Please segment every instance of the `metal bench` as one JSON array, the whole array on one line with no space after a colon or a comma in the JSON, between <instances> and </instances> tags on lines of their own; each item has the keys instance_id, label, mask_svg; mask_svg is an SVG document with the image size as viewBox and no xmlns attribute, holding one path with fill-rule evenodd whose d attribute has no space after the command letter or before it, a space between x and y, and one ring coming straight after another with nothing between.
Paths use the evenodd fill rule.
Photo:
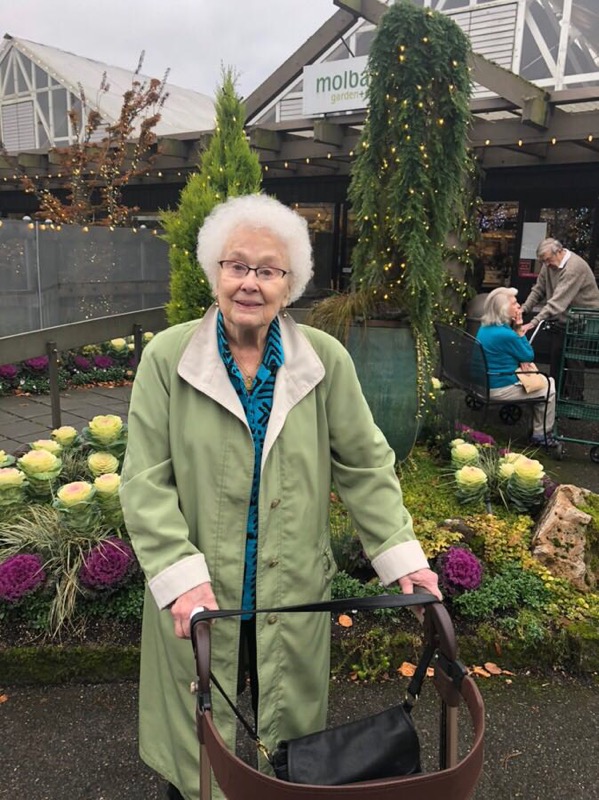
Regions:
<instances>
[{"instance_id":1,"label":"metal bench","mask_svg":"<svg viewBox=\"0 0 599 800\"><path fill-rule=\"evenodd\" d=\"M522 407L542 403L544 407L544 429L545 437L552 432L547 432L546 423L549 396L549 381L547 381L547 391L544 398L526 398L516 401L495 400L490 394L489 377L505 373L489 372L486 357L483 347L476 338L462 329L437 322L435 326L440 349L440 379L447 384L465 392L465 401L467 406L472 409L484 408L486 417L489 406L498 406L500 419L507 424L515 424L521 419Z\"/></svg>"}]
</instances>

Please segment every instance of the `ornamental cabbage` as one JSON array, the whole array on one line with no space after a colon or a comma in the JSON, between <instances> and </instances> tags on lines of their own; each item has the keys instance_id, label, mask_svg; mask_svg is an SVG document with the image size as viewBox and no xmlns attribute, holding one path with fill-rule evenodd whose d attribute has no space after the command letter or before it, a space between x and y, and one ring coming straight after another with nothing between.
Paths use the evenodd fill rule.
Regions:
<instances>
[{"instance_id":1,"label":"ornamental cabbage","mask_svg":"<svg viewBox=\"0 0 599 800\"><path fill-rule=\"evenodd\" d=\"M109 444L119 438L123 428L123 422L120 416L114 415L97 415L89 422L89 430L93 437L98 441L105 444Z\"/></svg>"},{"instance_id":2,"label":"ornamental cabbage","mask_svg":"<svg viewBox=\"0 0 599 800\"><path fill-rule=\"evenodd\" d=\"M40 556L31 554L18 554L10 557L0 564L0 599L12 603L17 602L27 595L31 594L36 588L45 582L46 576Z\"/></svg>"}]
</instances>

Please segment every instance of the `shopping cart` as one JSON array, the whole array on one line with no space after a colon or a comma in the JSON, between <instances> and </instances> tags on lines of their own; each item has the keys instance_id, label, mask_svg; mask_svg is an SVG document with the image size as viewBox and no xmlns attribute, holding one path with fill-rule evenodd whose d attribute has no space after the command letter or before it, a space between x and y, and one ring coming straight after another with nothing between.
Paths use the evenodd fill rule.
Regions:
<instances>
[{"instance_id":1,"label":"shopping cart","mask_svg":"<svg viewBox=\"0 0 599 800\"><path fill-rule=\"evenodd\" d=\"M483 767L484 706L477 686L457 658L457 647L453 626L447 610L430 595L383 595L376 597L336 600L276 609L263 609L259 612L337 611L368 603L375 607L412 604L422 602L433 603L425 607L422 664L432 658L434 673L432 681L441 701L439 763L438 771L331 786L300 784L280 780L257 770L228 750L215 725L211 710L211 684L215 682L210 671L210 620L239 615L243 612L222 610L211 612L197 609L192 613L191 624L198 679L194 688L198 698L196 717L200 751L200 795L203 800L211 798L211 771L228 800L246 800L256 798L263 800L405 800L431 800L439 798L466 800L471 797L478 782ZM468 710L473 733L469 751L460 759L458 753L458 708L463 702ZM411 683L407 691L412 696L413 688Z\"/></svg>"},{"instance_id":2,"label":"shopping cart","mask_svg":"<svg viewBox=\"0 0 599 800\"><path fill-rule=\"evenodd\" d=\"M599 310L573 308L568 311L562 356L557 384L555 437L561 442L570 442L590 446L589 456L594 463L599 463L599 441L581 436L561 434L559 421L565 419L586 422L599 422ZM557 446L556 456L562 459L564 451L563 446Z\"/></svg>"}]
</instances>

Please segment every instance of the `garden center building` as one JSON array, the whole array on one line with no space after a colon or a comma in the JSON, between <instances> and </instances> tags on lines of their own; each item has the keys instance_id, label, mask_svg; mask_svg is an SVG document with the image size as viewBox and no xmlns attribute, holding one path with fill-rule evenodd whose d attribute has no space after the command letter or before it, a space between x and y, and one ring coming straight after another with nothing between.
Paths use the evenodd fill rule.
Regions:
<instances>
[{"instance_id":1,"label":"garden center building","mask_svg":"<svg viewBox=\"0 0 599 800\"><path fill-rule=\"evenodd\" d=\"M473 78L471 144L481 169L480 248L485 290L508 281L521 287L525 296L535 276L534 248L543 235L556 235L599 270L599 11L596 0L411 0L416 4L449 15L470 37L473 50L471 65ZM247 131L263 165L264 189L294 207L309 219L316 255L315 285L321 289L345 287L350 269L353 223L347 196L350 167L365 116L365 69L370 42L385 5L379 0L331 0L331 17L246 100ZM48 145L64 143L69 128L63 124L69 102L76 103L77 67L70 53L56 56L52 71L31 43L8 39L0 57L2 138L27 171L60 181L48 155ZM186 176L196 166L198 149L211 124L212 105L206 96L191 92L174 105L180 112L196 102L197 119L178 118L159 133L158 155L151 168L125 189L125 200L150 218L160 208L175 205ZM36 209L32 198L22 194L10 165L0 160L0 214L17 217ZM39 88L43 71L53 72L41 91L47 95L70 86L54 116L53 128L32 139L26 124L42 101ZM26 57L31 62L29 74L22 66Z\"/></svg>"}]
</instances>

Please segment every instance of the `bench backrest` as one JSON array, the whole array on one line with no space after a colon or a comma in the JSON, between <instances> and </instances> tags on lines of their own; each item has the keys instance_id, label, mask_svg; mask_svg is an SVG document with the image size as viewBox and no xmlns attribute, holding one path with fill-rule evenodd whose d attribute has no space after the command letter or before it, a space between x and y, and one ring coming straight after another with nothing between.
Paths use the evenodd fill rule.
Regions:
<instances>
[{"instance_id":1,"label":"bench backrest","mask_svg":"<svg viewBox=\"0 0 599 800\"><path fill-rule=\"evenodd\" d=\"M464 330L441 323L434 323L440 347L440 363L441 371L440 378L450 384L467 392L477 396L486 401L489 397L489 387L487 361L483 348L475 338Z\"/></svg>"}]
</instances>

